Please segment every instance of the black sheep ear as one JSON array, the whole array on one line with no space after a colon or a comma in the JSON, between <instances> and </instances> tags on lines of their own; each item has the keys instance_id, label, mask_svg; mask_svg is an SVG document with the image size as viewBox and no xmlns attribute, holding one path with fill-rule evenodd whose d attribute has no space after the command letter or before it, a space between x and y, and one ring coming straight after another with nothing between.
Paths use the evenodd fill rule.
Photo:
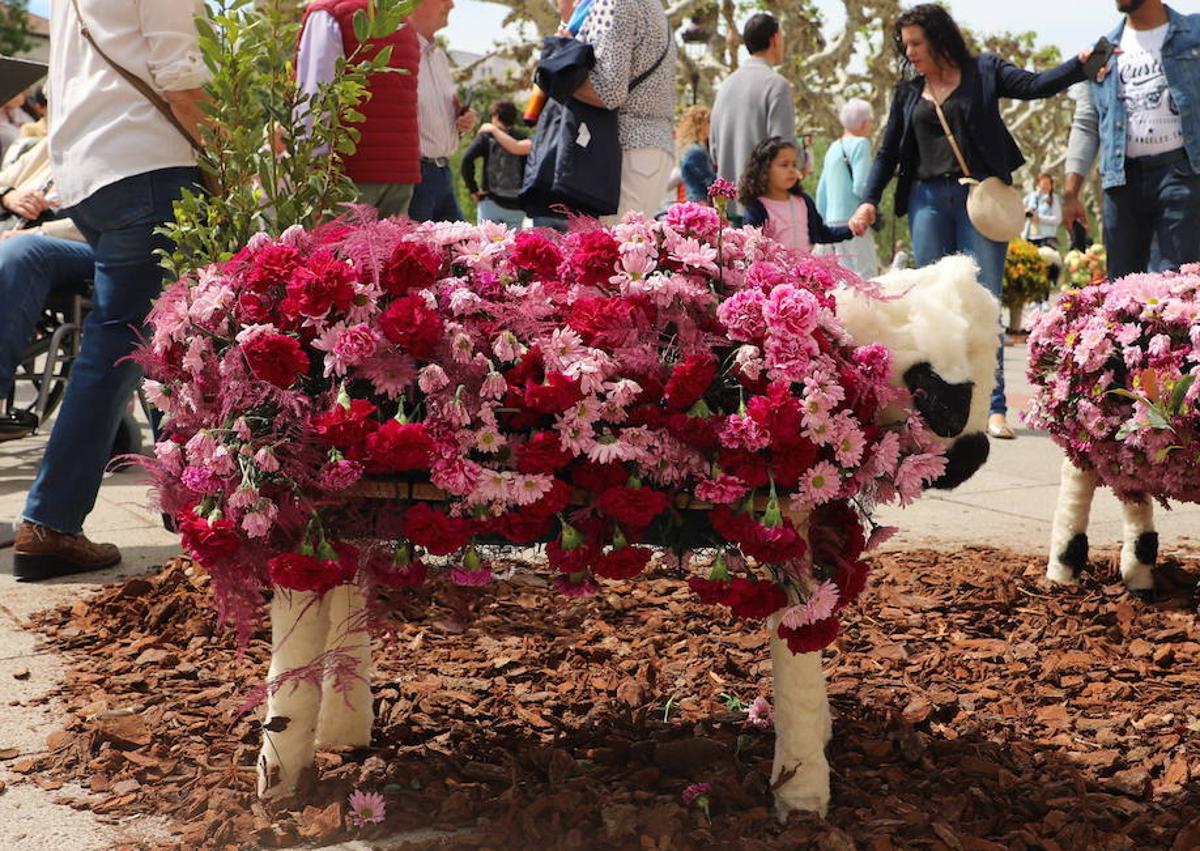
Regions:
<instances>
[{"instance_id":1,"label":"black sheep ear","mask_svg":"<svg viewBox=\"0 0 1200 851\"><path fill-rule=\"evenodd\" d=\"M916 407L931 430L937 435L944 438L954 437L962 433L969 417L974 382L951 384L942 379L927 361L913 365L905 372L903 378L906 386L912 395Z\"/></svg>"}]
</instances>

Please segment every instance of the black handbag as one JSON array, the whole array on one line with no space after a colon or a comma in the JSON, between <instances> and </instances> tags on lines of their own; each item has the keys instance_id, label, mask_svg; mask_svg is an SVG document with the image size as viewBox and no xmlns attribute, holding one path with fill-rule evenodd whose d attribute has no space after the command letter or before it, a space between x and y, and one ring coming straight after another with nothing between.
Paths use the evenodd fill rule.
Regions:
<instances>
[{"instance_id":1,"label":"black handbag","mask_svg":"<svg viewBox=\"0 0 1200 851\"><path fill-rule=\"evenodd\" d=\"M540 116L520 196L523 208L531 215L554 214L553 207L562 206L573 212L597 217L616 213L619 209L622 153L620 146L617 111L585 104L571 95L582 84L594 64L594 54L591 46L565 36L548 36L544 41L543 54L534 79L551 98ZM630 82L630 93L657 70L666 57L670 44L669 37L667 45L654 65Z\"/></svg>"}]
</instances>

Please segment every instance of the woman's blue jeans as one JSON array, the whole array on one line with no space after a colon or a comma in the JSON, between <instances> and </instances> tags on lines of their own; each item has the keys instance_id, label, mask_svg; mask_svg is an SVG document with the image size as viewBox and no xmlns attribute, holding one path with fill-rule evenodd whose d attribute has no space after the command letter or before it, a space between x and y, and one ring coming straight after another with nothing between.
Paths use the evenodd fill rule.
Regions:
<instances>
[{"instance_id":1,"label":"woman's blue jeans","mask_svg":"<svg viewBox=\"0 0 1200 851\"><path fill-rule=\"evenodd\" d=\"M978 232L970 221L966 207L968 188L958 182L957 178L941 178L914 182L909 197L908 212L915 264L920 267L934 263L947 256L962 253L974 258L980 269L980 281L998 300L1001 295L1007 244L990 240ZM1007 410L1004 388L1004 338L1001 332L997 354L996 385L991 395L990 412L1004 414ZM998 314L995 320L998 328Z\"/></svg>"},{"instance_id":2,"label":"woman's blue jeans","mask_svg":"<svg viewBox=\"0 0 1200 851\"><path fill-rule=\"evenodd\" d=\"M81 350L72 367L64 397L48 443L39 473L28 495L22 518L60 532L77 535L94 504L123 410L141 374L140 368L126 359L139 341L151 303L160 294L165 276L154 250L170 248L167 239L153 231L173 217L172 205L184 187L193 188L200 180L195 168L167 168L130 177L104 187L66 211L89 242L94 254L92 308L85 320Z\"/></svg>"}]
</instances>

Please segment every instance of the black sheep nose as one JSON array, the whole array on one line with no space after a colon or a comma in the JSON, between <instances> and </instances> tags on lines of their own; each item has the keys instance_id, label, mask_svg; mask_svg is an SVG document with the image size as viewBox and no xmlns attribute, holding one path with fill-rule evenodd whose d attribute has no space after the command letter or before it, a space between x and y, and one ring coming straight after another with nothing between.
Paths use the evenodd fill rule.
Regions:
<instances>
[{"instance_id":1,"label":"black sheep nose","mask_svg":"<svg viewBox=\"0 0 1200 851\"><path fill-rule=\"evenodd\" d=\"M974 382L949 384L927 362L914 365L903 374L904 381L912 396L916 407L931 430L940 437L947 438L959 435L965 427L969 416Z\"/></svg>"}]
</instances>

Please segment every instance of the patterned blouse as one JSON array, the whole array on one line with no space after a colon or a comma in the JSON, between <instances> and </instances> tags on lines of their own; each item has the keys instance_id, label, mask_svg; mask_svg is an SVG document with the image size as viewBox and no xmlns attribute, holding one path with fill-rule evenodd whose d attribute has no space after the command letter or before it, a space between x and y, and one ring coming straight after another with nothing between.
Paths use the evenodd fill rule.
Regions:
<instances>
[{"instance_id":1,"label":"patterned blouse","mask_svg":"<svg viewBox=\"0 0 1200 851\"><path fill-rule=\"evenodd\" d=\"M656 148L674 154L673 129L677 53L661 0L595 0L591 10L577 37L594 47L597 62L589 77L601 101L607 106L618 110L619 137L622 149L626 151L644 148ZM651 68L661 55L663 60L656 70L631 93L628 86L634 79Z\"/></svg>"}]
</instances>

